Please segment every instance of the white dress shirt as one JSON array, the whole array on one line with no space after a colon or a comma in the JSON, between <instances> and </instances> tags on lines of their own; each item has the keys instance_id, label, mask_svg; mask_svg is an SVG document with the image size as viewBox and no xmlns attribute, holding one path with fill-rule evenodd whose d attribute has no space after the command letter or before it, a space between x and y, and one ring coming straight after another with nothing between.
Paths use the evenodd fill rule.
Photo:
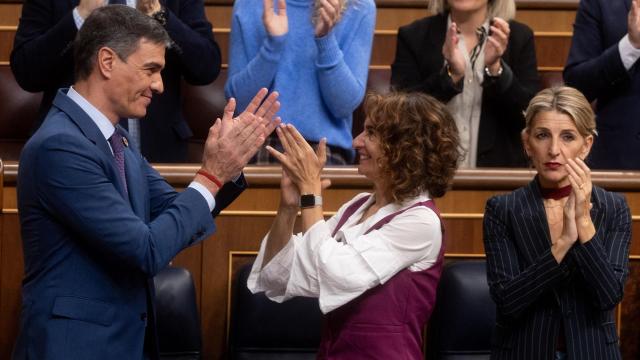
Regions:
<instances>
[{"instance_id":1,"label":"white dress shirt","mask_svg":"<svg viewBox=\"0 0 640 360\"><path fill-rule=\"evenodd\" d=\"M400 271L407 268L411 271L425 270L436 263L441 247L442 237L440 220L432 210L423 206L414 207L396 216L384 226L365 235L366 231L384 217L419 202L430 200L428 194L424 193L400 204L392 203L383 207L363 222L359 223L364 212L375 200L373 195L346 221L334 238L331 234L350 203L370 194L362 193L342 206L336 215L327 220L318 221L305 234L294 234L284 248L263 268L263 260L268 234L264 238L248 280L248 287L254 293L262 291L272 300L281 302L295 296L318 297L322 313L326 313L350 301L369 289L384 283Z\"/></svg>"}]
</instances>

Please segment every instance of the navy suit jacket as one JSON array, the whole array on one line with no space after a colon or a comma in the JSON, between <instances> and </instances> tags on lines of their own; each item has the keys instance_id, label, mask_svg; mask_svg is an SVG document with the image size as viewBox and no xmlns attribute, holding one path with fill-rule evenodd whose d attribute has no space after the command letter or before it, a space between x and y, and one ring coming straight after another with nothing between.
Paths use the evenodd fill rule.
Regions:
<instances>
[{"instance_id":1,"label":"navy suit jacket","mask_svg":"<svg viewBox=\"0 0 640 360\"><path fill-rule=\"evenodd\" d=\"M135 150L125 147L125 162L128 197L123 189L113 155L103 135L89 116L61 90L43 124L27 143L21 155L17 189L25 265L19 333L14 349L13 359L142 359L144 345L146 354L153 359L157 358L153 309L153 290L151 278L181 250L202 240L214 232L215 228L207 203L200 193L190 187L178 194ZM239 195L243 187L228 183L216 197L218 211Z\"/></svg>"},{"instance_id":2,"label":"navy suit jacket","mask_svg":"<svg viewBox=\"0 0 640 360\"><path fill-rule=\"evenodd\" d=\"M525 125L522 113L539 87L533 33L526 25L515 21L509 21L511 31L508 45L503 56L503 74L496 80L484 79L477 150L477 167L525 167L527 163L521 143L520 134ZM442 53L447 27L447 14L440 14L418 20L399 29L396 54L392 66L391 84L398 89L408 91L420 91L428 94L445 103L463 90L454 86L446 71L443 72L444 58Z\"/></svg>"},{"instance_id":3,"label":"navy suit jacket","mask_svg":"<svg viewBox=\"0 0 640 360\"><path fill-rule=\"evenodd\" d=\"M576 242L561 263L557 263L551 252L551 242L547 220L538 182L534 180L527 186L508 194L494 197L487 202L484 220L484 242L487 259L487 275L492 297L497 305L497 320L491 359L509 359L530 360L553 359L559 332L563 324L568 359L621 359L613 311L622 298L625 281L628 275L628 259L631 231L631 218L628 206L622 196L594 186L591 199L592 204L591 217L596 229L596 236L583 245Z\"/></svg>"},{"instance_id":4,"label":"navy suit jacket","mask_svg":"<svg viewBox=\"0 0 640 360\"><path fill-rule=\"evenodd\" d=\"M564 72L564 79L567 84L581 90L589 101L597 100L596 105L598 139L594 144L590 157L590 167L601 169L631 169L640 170L640 131L640 122L637 117L640 112L640 73L638 69L638 62L628 71L624 68L618 48L618 43L627 33L627 17L630 7L631 0L581 0L576 16L571 48Z\"/></svg>"},{"instance_id":5,"label":"navy suit jacket","mask_svg":"<svg viewBox=\"0 0 640 360\"><path fill-rule=\"evenodd\" d=\"M166 67L162 72L165 93L154 96L145 116L140 122L141 152L150 162L186 162L188 140L193 134L182 114L181 79L193 85L205 85L211 83L218 75L221 63L220 50L213 37L211 25L206 18L204 10L203 0L159 0L168 13L166 30L177 47L166 51ZM49 110L58 88L70 86L73 82L73 65L72 42L78 32L71 13L80 0L26 0L23 5L22 12L11 55L11 68L18 83L25 90L35 92L43 91L43 100L40 107L38 126Z\"/></svg>"}]
</instances>

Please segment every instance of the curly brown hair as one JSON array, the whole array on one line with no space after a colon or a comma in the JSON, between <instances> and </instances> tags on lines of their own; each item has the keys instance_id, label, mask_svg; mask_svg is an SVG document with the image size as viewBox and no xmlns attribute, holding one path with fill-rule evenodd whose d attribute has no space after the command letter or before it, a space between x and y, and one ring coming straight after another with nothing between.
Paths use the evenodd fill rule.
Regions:
<instances>
[{"instance_id":1,"label":"curly brown hair","mask_svg":"<svg viewBox=\"0 0 640 360\"><path fill-rule=\"evenodd\" d=\"M440 197L444 195L455 173L458 163L462 156L458 132L455 121L444 105L430 96L420 93L411 93L393 92L388 94L368 94L364 104L365 114L370 122L372 135L378 139L382 153L378 161L382 176L387 179L387 190L395 202L400 202L427 190L431 197Z\"/></svg>"}]
</instances>

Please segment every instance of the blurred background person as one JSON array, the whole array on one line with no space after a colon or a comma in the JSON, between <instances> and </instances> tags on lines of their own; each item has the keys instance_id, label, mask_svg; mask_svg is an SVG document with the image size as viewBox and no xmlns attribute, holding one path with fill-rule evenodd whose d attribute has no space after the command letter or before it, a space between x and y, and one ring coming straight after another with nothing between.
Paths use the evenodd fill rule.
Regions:
<instances>
[{"instance_id":1,"label":"blurred background person","mask_svg":"<svg viewBox=\"0 0 640 360\"><path fill-rule=\"evenodd\" d=\"M598 140L595 144L590 159L593 168L602 169L617 169L640 170L640 157L632 154L640 154L640 123L637 118L640 113L640 74L636 65L637 60L640 56L640 3L636 0L619 0L615 1L593 0L582 0L579 5L575 21L571 48L563 74L566 84L581 90L590 102L596 101L595 106L597 117Z\"/></svg>"},{"instance_id":2,"label":"blurred background person","mask_svg":"<svg viewBox=\"0 0 640 360\"><path fill-rule=\"evenodd\" d=\"M525 166L526 162L520 139L520 131L524 126L523 111L539 87L533 33L529 27L514 20L515 12L515 0L430 0L429 9L435 15L421 19L400 28L398 32L396 55L392 66L391 85L398 90L424 92L445 103L455 119L466 156L460 167L510 167Z\"/></svg>"},{"instance_id":3,"label":"blurred background person","mask_svg":"<svg viewBox=\"0 0 640 360\"><path fill-rule=\"evenodd\" d=\"M544 89L533 98L526 112L526 126L522 136L525 149L538 174L527 186L508 194L494 197L487 202L484 220L484 241L487 260L487 275L492 297L497 305L497 317L491 359L621 359L613 309L622 300L624 284L628 274L628 259L631 231L630 211L622 195L609 192L592 184L589 169L585 162L594 141L595 131L595 117L588 101L579 91L568 87Z\"/></svg>"},{"instance_id":4,"label":"blurred background person","mask_svg":"<svg viewBox=\"0 0 640 360\"><path fill-rule=\"evenodd\" d=\"M212 28L205 15L203 0L83 0L62 1L50 0L25 0L11 55L11 68L18 83L25 91L43 92L43 99L40 106L37 126L39 126L49 110L58 88L70 86L73 82L73 58L72 43L87 16L95 9L110 4L128 5L157 20L167 31L173 43L165 55L166 65L161 74L164 85L164 92L153 97L145 119L122 119L120 124L128 130L134 146L151 162L183 162L187 160L188 140L193 134L181 111L182 98L181 83L183 79L191 85L205 85L214 81L219 73L221 61L220 50L213 37Z\"/></svg>"},{"instance_id":5,"label":"blurred background person","mask_svg":"<svg viewBox=\"0 0 640 360\"><path fill-rule=\"evenodd\" d=\"M373 0L279 0L276 7L273 0L236 0L234 4L230 44L229 77L225 86L226 97L236 97L239 107L245 106L259 88L265 87L279 92L282 105L279 114L283 121L293 124L310 143L316 146L322 136L327 138L327 163L332 165L347 164L353 161L354 153L351 148L352 130L352 113L361 103L365 93L374 30L376 11ZM264 147L256 156L254 163L265 164L275 162ZM282 149L276 136L271 136L267 142L277 149Z\"/></svg>"},{"instance_id":6,"label":"blurred background person","mask_svg":"<svg viewBox=\"0 0 640 360\"><path fill-rule=\"evenodd\" d=\"M432 199L444 195L454 174L461 154L455 122L444 106L435 99L421 93L370 95L365 102L366 121L363 132L352 141L359 157L358 171L373 182L373 192L359 194L341 207L336 215L325 221L323 217L321 172L325 161L325 140L321 140L317 154L292 125L288 125L277 130L285 150L284 155L270 148L270 152L282 162L281 203L270 231L265 237L248 281L251 292L264 291L270 299L281 302L295 296L318 297L325 321L318 357L336 359L370 358L385 359L423 359L421 333L432 311L443 262L443 229L439 214ZM294 234L294 222L301 211L302 233Z\"/></svg>"}]
</instances>

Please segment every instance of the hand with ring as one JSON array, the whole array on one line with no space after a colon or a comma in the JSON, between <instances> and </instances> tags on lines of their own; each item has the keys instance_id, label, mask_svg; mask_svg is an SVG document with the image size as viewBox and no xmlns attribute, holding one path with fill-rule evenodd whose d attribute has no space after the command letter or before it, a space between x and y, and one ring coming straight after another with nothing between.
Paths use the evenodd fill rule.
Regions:
<instances>
[{"instance_id":1,"label":"hand with ring","mask_svg":"<svg viewBox=\"0 0 640 360\"><path fill-rule=\"evenodd\" d=\"M584 161L579 157L574 159L568 158L565 167L568 173L568 179L572 187L572 192L575 197L575 218L578 231L578 240L583 244L589 241L595 234L595 229L590 214L591 205L590 200L593 186L591 180L590 170Z\"/></svg>"}]
</instances>

